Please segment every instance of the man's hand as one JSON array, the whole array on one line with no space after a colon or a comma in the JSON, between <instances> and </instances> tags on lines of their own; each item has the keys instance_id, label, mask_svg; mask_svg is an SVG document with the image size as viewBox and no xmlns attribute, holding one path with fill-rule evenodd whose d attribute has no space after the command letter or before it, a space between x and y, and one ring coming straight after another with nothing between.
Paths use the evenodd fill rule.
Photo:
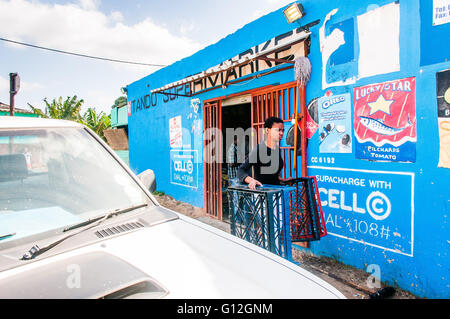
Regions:
<instances>
[{"instance_id":1,"label":"man's hand","mask_svg":"<svg viewBox=\"0 0 450 319\"><path fill-rule=\"evenodd\" d=\"M248 183L250 189L255 190L256 190L257 185L258 186L263 186L260 182L255 179L251 178L251 179Z\"/></svg>"}]
</instances>

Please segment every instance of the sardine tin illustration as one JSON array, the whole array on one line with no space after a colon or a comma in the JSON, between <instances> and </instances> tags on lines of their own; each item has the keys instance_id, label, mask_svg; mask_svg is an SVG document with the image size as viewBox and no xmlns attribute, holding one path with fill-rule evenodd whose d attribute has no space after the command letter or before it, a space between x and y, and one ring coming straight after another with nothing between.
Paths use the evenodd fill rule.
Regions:
<instances>
[{"instance_id":1,"label":"sardine tin illustration","mask_svg":"<svg viewBox=\"0 0 450 319\"><path fill-rule=\"evenodd\" d=\"M412 126L412 124L409 117L408 116L408 121L407 125L402 128L395 128L385 125L383 120L376 120L368 117L362 116L360 116L360 120L361 124L370 130L376 133L383 135L390 136L395 135L399 133Z\"/></svg>"}]
</instances>

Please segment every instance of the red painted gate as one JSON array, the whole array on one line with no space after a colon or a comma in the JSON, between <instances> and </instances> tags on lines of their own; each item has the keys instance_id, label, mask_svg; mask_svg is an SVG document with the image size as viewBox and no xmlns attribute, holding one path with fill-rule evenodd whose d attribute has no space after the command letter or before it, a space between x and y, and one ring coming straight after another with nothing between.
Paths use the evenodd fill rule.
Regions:
<instances>
[{"instance_id":1,"label":"red painted gate","mask_svg":"<svg viewBox=\"0 0 450 319\"><path fill-rule=\"evenodd\" d=\"M257 137L252 139L252 143L259 143L263 141L265 132L264 127L264 123L267 118L271 116L275 116L281 118L285 124L291 122L294 117L295 111L295 107L297 106L298 115L302 138L298 137L301 141L301 146L303 150L301 158L301 165L297 165L296 169L294 169L294 147L280 147L285 166L281 173L283 178L297 178L302 175L306 176L307 172L306 149L306 122L306 99L304 87L297 89L297 82L293 82L256 91L252 95L252 126L257 133ZM299 207L307 202L305 198L301 199L297 198L291 198L291 227L295 227L291 230L292 234L296 226L296 221L299 217L302 221L304 208ZM309 243L298 243L300 246L309 247ZM298 184L296 184L297 189L295 194L300 194ZM292 241L296 239L294 234Z\"/></svg>"},{"instance_id":2,"label":"red painted gate","mask_svg":"<svg viewBox=\"0 0 450 319\"><path fill-rule=\"evenodd\" d=\"M263 141L265 132L264 127L264 123L267 118L273 116L281 118L285 123L289 123L294 116L295 104L295 100L297 97L296 82L293 82L285 84L267 88L257 91L252 94L252 127L257 132L257 136L253 140L254 143L259 143ZM294 151L294 147L281 147L282 157L285 163L285 168L282 172L282 177L287 178L291 177L296 178L298 177L298 167L296 172L293 168Z\"/></svg>"},{"instance_id":3,"label":"red painted gate","mask_svg":"<svg viewBox=\"0 0 450 319\"><path fill-rule=\"evenodd\" d=\"M208 215L217 219L222 220L222 136L221 132L222 126L222 117L221 101L205 102L203 106L204 122L204 172L205 194L205 210Z\"/></svg>"},{"instance_id":4,"label":"red painted gate","mask_svg":"<svg viewBox=\"0 0 450 319\"><path fill-rule=\"evenodd\" d=\"M205 194L205 211L207 215L217 219L222 220L222 123L222 112L221 99L205 102L203 106L204 122L204 172ZM286 123L290 123L294 115L295 101L297 97L296 82L292 82L282 85L263 88L264 89L252 91L251 122L256 134L252 139L253 147L264 139L264 123L267 118L271 116L275 116L279 117ZM282 178L292 177L296 179L299 175L299 167L295 172L293 168L294 147L281 147L282 156L285 163L285 167L282 172Z\"/></svg>"}]
</instances>

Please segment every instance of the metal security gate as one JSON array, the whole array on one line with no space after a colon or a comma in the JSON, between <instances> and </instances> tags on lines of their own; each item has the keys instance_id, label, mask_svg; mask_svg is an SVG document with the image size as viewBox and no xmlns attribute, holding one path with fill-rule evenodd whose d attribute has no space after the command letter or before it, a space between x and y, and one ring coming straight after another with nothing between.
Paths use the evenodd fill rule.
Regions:
<instances>
[{"instance_id":1,"label":"metal security gate","mask_svg":"<svg viewBox=\"0 0 450 319\"><path fill-rule=\"evenodd\" d=\"M204 172L205 194L205 210L207 215L217 219L222 220L222 136L221 132L222 128L222 117L221 100L210 102L205 102L203 106L204 122Z\"/></svg>"},{"instance_id":2,"label":"metal security gate","mask_svg":"<svg viewBox=\"0 0 450 319\"><path fill-rule=\"evenodd\" d=\"M256 91L252 95L252 126L258 136L251 141L259 143L264 140L265 131L264 126L265 119L271 116L275 116L281 118L285 124L290 123L294 119L295 109L297 105L299 124L301 128L301 145L302 149L301 164L294 169L294 147L287 146L280 147L285 166L281 173L283 178L296 178L307 175L306 142L306 110L305 106L306 102L305 90L304 87L297 88L297 82L291 82L289 83ZM299 241L302 233L296 229L297 221L305 219L305 207L298 205L290 211L292 241ZM307 198L300 194L301 198L296 198L296 202L301 203L308 203ZM299 243L299 245L307 248L310 244L306 243ZM296 186L296 193L301 194L298 183ZM253 148L257 145L253 143Z\"/></svg>"},{"instance_id":3,"label":"metal security gate","mask_svg":"<svg viewBox=\"0 0 450 319\"><path fill-rule=\"evenodd\" d=\"M264 89L253 93L252 96L252 127L256 132L257 136L252 140L258 144L264 140L265 131L264 128L264 123L267 118L273 116L281 118L285 123L290 123L294 116L295 106L295 101L297 97L296 82L291 82L289 83ZM298 177L298 169L294 172L293 167L294 147L281 147L282 157L285 163L285 168L282 172L282 177L287 178L291 177L296 178ZM252 146L255 147L256 143Z\"/></svg>"},{"instance_id":4,"label":"metal security gate","mask_svg":"<svg viewBox=\"0 0 450 319\"><path fill-rule=\"evenodd\" d=\"M205 194L205 211L207 215L217 219L222 220L222 152L222 111L221 98L211 101L205 101L203 106L204 122L204 172ZM261 89L248 91L247 92L252 94L251 113L251 123L256 135L252 137L252 147L254 147L264 139L264 123L267 118L271 116L275 116L279 117L286 123L290 123L294 115L295 102L297 98L296 82L291 82L282 85L267 87ZM287 178L291 177L295 178L299 177L299 167L295 172L293 168L294 147L281 147L282 157L285 163L285 167L281 173L283 178ZM300 101L305 98L302 94Z\"/></svg>"}]
</instances>

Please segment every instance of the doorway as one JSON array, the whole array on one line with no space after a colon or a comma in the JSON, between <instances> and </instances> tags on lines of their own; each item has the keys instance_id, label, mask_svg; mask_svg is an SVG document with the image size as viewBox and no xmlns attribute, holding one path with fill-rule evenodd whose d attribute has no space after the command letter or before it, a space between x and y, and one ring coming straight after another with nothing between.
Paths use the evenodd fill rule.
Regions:
<instances>
[{"instance_id":1,"label":"doorway","mask_svg":"<svg viewBox=\"0 0 450 319\"><path fill-rule=\"evenodd\" d=\"M220 136L205 136L204 147L210 149L215 149L213 153L215 160L204 163L205 193L205 213L211 217L221 220L229 218L229 213L226 189L228 185L227 151L232 142L231 138L226 138L227 128L234 129L240 127L245 130L251 127L257 136L250 136L248 151L250 152L253 144L255 146L264 139L264 120L270 116L276 116L281 118L286 126L292 126L292 120L296 103L299 97L295 81L285 84L261 88L249 91L232 98L205 101L203 106L204 122L204 131L213 128L221 132ZM285 145L280 147L285 166L281 173L282 178L297 177L302 173L298 168L293 170L294 147Z\"/></svg>"},{"instance_id":2,"label":"doorway","mask_svg":"<svg viewBox=\"0 0 450 319\"><path fill-rule=\"evenodd\" d=\"M245 134L251 126L251 96L242 96L237 99L222 100L222 127L223 145L222 152L223 156L222 177L222 197L223 221L229 222L229 211L227 189L233 181L236 181L238 167L244 162L246 157L251 150L250 141L250 136Z\"/></svg>"}]
</instances>

